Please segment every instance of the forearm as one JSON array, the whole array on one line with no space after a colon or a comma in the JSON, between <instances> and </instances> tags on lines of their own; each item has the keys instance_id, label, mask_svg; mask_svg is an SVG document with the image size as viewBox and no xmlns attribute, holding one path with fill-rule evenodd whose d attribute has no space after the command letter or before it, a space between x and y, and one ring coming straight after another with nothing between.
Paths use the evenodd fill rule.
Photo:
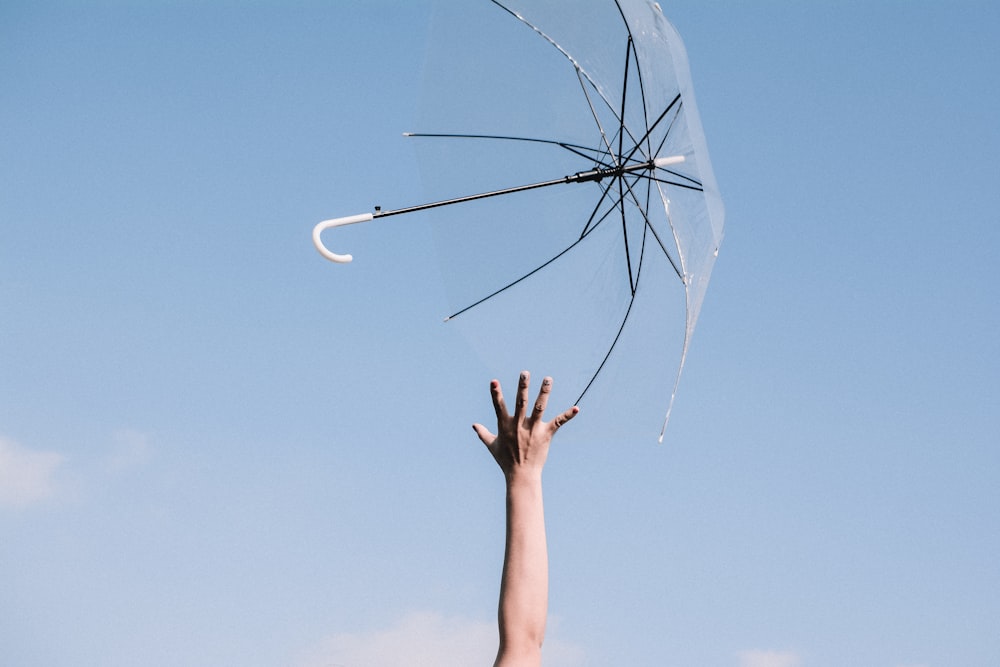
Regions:
<instances>
[{"instance_id":1,"label":"forearm","mask_svg":"<svg viewBox=\"0 0 1000 667\"><path fill-rule=\"evenodd\" d=\"M499 606L500 651L496 665L518 664L539 664L541 647L544 636L547 610L548 580L547 549L545 534L541 474L540 470L529 473L508 475L506 499L507 506L506 545Z\"/></svg>"},{"instance_id":2,"label":"forearm","mask_svg":"<svg viewBox=\"0 0 1000 667\"><path fill-rule=\"evenodd\" d=\"M478 423L472 426L504 473L506 485L506 543L498 614L500 646L494 667L538 667L541 663L541 648L544 637L548 602L548 570L541 477L552 437L559 428L579 412L575 406L548 422L542 421L552 384L551 377L544 378L538 397L528 413L529 372L523 371L520 376L514 414L509 413L498 380L491 381L491 393L497 417L497 436Z\"/></svg>"}]
</instances>

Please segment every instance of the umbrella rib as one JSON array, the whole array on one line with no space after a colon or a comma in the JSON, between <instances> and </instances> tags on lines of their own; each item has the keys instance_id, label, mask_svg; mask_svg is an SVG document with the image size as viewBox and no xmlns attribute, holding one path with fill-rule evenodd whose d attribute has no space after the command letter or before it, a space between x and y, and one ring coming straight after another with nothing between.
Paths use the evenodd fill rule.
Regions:
<instances>
[{"instance_id":1,"label":"umbrella rib","mask_svg":"<svg viewBox=\"0 0 1000 667\"><path fill-rule=\"evenodd\" d=\"M630 160L635 153L640 152L641 143L646 140L653 131L666 116L667 114L681 98L680 92L678 93L653 124L646 131L644 135L631 150L628 156Z\"/></svg>"},{"instance_id":2,"label":"umbrella rib","mask_svg":"<svg viewBox=\"0 0 1000 667\"><path fill-rule=\"evenodd\" d=\"M619 120L620 126L617 133L618 145L618 157L623 154L624 135L626 131L625 122L625 112L628 90L629 76L629 65L633 44L631 35L629 35L626 48L624 74L623 78L620 113ZM620 175L616 180L618 181L619 199L619 208L621 215L622 230L626 262L631 293L635 294L636 285L633 277L627 220L625 213L623 179Z\"/></svg>"},{"instance_id":3,"label":"umbrella rib","mask_svg":"<svg viewBox=\"0 0 1000 667\"><path fill-rule=\"evenodd\" d=\"M627 221L625 213L624 200L624 190L622 185L623 179L619 177L619 202L617 206L621 213L622 229L626 262L626 266L628 274L631 292L634 296L636 288L635 280L633 278L627 225Z\"/></svg>"},{"instance_id":4,"label":"umbrella rib","mask_svg":"<svg viewBox=\"0 0 1000 667\"><path fill-rule=\"evenodd\" d=\"M633 43L630 34L627 43L625 61L625 67L623 79L620 112L619 120L620 126L617 136L618 140L618 156L623 155L623 147L625 128L625 111L628 89L628 84L629 64Z\"/></svg>"},{"instance_id":5,"label":"umbrella rib","mask_svg":"<svg viewBox=\"0 0 1000 667\"><path fill-rule=\"evenodd\" d=\"M577 74L582 90L591 112L593 118L597 126L606 149L606 155L615 160L615 155L611 149L611 145L605 130L597 113L592 100L588 91L581 71L577 67ZM618 166L617 161L614 166Z\"/></svg>"},{"instance_id":6,"label":"umbrella rib","mask_svg":"<svg viewBox=\"0 0 1000 667\"><path fill-rule=\"evenodd\" d=\"M686 180L691 181L691 183L682 183L661 178L645 174L638 174L638 178L644 179L691 190L698 191L704 191L703 185L695 180L680 174L669 172L672 174Z\"/></svg>"},{"instance_id":7,"label":"umbrella rib","mask_svg":"<svg viewBox=\"0 0 1000 667\"><path fill-rule=\"evenodd\" d=\"M571 62L578 72L587 79L598 93L600 95L599 89L597 85L590 76L580 65L572 55L571 55L542 30L530 22L524 17L506 6L497 0L490 0L496 5L520 21L549 43Z\"/></svg>"},{"instance_id":8,"label":"umbrella rib","mask_svg":"<svg viewBox=\"0 0 1000 667\"><path fill-rule=\"evenodd\" d=\"M576 70L579 76L585 78L604 103L619 122L626 132L628 131L623 118L619 118L614 107L601 91L597 84L575 58L546 33L515 11L509 8L497 0L490 0L496 5L531 29L555 48L565 57L569 60ZM633 38L631 31L622 9L616 0L616 4L624 22L630 43ZM630 140L635 141L634 136L629 132ZM637 147L645 137L636 142ZM591 103L592 111L596 118L596 114ZM591 97L585 92L589 102Z\"/></svg>"},{"instance_id":9,"label":"umbrella rib","mask_svg":"<svg viewBox=\"0 0 1000 667\"><path fill-rule=\"evenodd\" d=\"M610 192L610 186L606 187L599 183L602 190L602 194L590 215L585 226L580 238L586 237L617 208L621 201L620 199L616 202L591 226L598 211Z\"/></svg>"},{"instance_id":10,"label":"umbrella rib","mask_svg":"<svg viewBox=\"0 0 1000 667\"><path fill-rule=\"evenodd\" d=\"M452 314L445 318L445 322L449 321L496 296L519 283L543 269L564 255L587 237L581 236L572 243L557 254L539 266L490 294Z\"/></svg>"},{"instance_id":11,"label":"umbrella rib","mask_svg":"<svg viewBox=\"0 0 1000 667\"><path fill-rule=\"evenodd\" d=\"M584 158L605 166L611 166L599 159L601 155L607 154L603 151L568 142L536 138L498 135L472 134L434 133L418 133L406 132L403 136L425 138L459 138L505 140L545 144L558 146Z\"/></svg>"},{"instance_id":12,"label":"umbrella rib","mask_svg":"<svg viewBox=\"0 0 1000 667\"><path fill-rule=\"evenodd\" d=\"M633 47L632 52L636 75L639 81L640 97L642 101L643 121L647 131L645 137L635 144L636 148L640 146L642 141L647 140L650 130L648 123L648 117L642 73L638 60L638 55ZM630 45L634 44L634 36L632 32L631 27L619 0L615 0L615 4L624 25L628 39ZM645 157L648 159L656 154L651 153ZM626 62L626 76L627 78L628 59ZM624 128L624 110L622 116L622 122ZM629 130L630 139L634 140L634 138Z\"/></svg>"},{"instance_id":13,"label":"umbrella rib","mask_svg":"<svg viewBox=\"0 0 1000 667\"><path fill-rule=\"evenodd\" d=\"M448 321L466 312L523 281L557 260L582 241L592 232L621 204L621 199L612 205L591 227L591 225L600 208L602 203L607 197L609 189L603 189L603 194L589 217L587 225L581 235L571 244L554 256L534 269L488 295L454 313L444 319Z\"/></svg>"},{"instance_id":14,"label":"umbrella rib","mask_svg":"<svg viewBox=\"0 0 1000 667\"><path fill-rule=\"evenodd\" d=\"M629 305L618 331L607 352L597 369L574 403L579 404L582 399L594 382L610 357L622 334L630 314L635 301L636 295L634 291L631 295Z\"/></svg>"},{"instance_id":15,"label":"umbrella rib","mask_svg":"<svg viewBox=\"0 0 1000 667\"><path fill-rule=\"evenodd\" d=\"M671 132L674 124L680 116L680 114L684 104L682 99L677 108L676 112L671 120L669 125L664 132L663 137L657 148L656 154L659 155L669 137L671 136Z\"/></svg>"},{"instance_id":16,"label":"umbrella rib","mask_svg":"<svg viewBox=\"0 0 1000 667\"><path fill-rule=\"evenodd\" d=\"M657 181L666 184L698 191L703 191L703 185L699 180L670 169L660 168L664 171L674 176L685 180L695 185L691 185L665 180L649 174L642 174L641 177ZM663 138L657 148L655 154L659 155L669 137L674 124L677 120L683 107L683 100L681 100L677 107L676 112L670 122L670 124L665 131Z\"/></svg>"},{"instance_id":17,"label":"umbrella rib","mask_svg":"<svg viewBox=\"0 0 1000 667\"><path fill-rule=\"evenodd\" d=\"M636 298L637 293L638 283L641 278L641 271L645 256L645 244L647 236L645 229L650 229L656 238L656 232L646 218L647 225L644 229L639 256L639 264L636 276L636 289L631 293L629 304L618 331L602 361L585 387L575 402L578 404L595 381L612 354L623 332L629 317ZM647 187L647 200L650 194ZM629 189L631 193L631 187Z\"/></svg>"},{"instance_id":18,"label":"umbrella rib","mask_svg":"<svg viewBox=\"0 0 1000 667\"><path fill-rule=\"evenodd\" d=\"M642 106L643 120L644 124L648 129L648 113L642 71L639 64L637 52L635 53L634 58L636 74L638 81ZM651 152L652 146L648 138L649 134L647 130L647 148L649 152L647 157L651 158L658 154Z\"/></svg>"},{"instance_id":19,"label":"umbrella rib","mask_svg":"<svg viewBox=\"0 0 1000 667\"><path fill-rule=\"evenodd\" d=\"M631 50L631 58L626 61L626 76L627 78L629 62L633 65L635 78L638 80L639 92L642 107L643 127L648 129L648 115L645 103L645 96L641 71L639 65L637 52L634 47L632 38L629 32L629 42L633 47ZM647 146L647 151L641 150L641 140L636 144L645 159L649 159L654 155L648 152L651 147L649 140L649 131L644 135ZM624 117L625 115L623 107L622 116L623 127L629 136L630 140L635 141L635 138L630 130L626 127Z\"/></svg>"},{"instance_id":20,"label":"umbrella rib","mask_svg":"<svg viewBox=\"0 0 1000 667\"><path fill-rule=\"evenodd\" d=\"M619 1L620 0L615 0L615 4L618 10L621 17L627 33L630 39L633 37L631 29L627 19Z\"/></svg>"},{"instance_id":21,"label":"umbrella rib","mask_svg":"<svg viewBox=\"0 0 1000 667\"><path fill-rule=\"evenodd\" d=\"M609 359L621 337L629 317L636 298L637 291L633 290L630 297L629 304L620 326L607 352L588 383L575 401L575 404L578 404L596 380L598 376ZM636 285L641 276L641 272L644 254L645 242L646 236L644 232L642 245L640 251L639 265L636 278Z\"/></svg>"},{"instance_id":22,"label":"umbrella rib","mask_svg":"<svg viewBox=\"0 0 1000 667\"><path fill-rule=\"evenodd\" d=\"M648 216L646 211L641 205L638 198L632 190L631 184L627 183L624 179L620 179L625 184L632 199L638 209L644 220L645 227L647 227L653 235L674 271L683 283L686 283L684 276L666 247Z\"/></svg>"}]
</instances>

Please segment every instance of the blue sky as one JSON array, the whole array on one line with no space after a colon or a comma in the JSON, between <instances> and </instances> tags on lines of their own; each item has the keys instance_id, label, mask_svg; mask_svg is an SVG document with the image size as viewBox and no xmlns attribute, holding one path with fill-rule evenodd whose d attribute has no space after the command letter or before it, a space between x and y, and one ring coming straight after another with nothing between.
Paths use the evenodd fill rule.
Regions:
<instances>
[{"instance_id":1,"label":"blue sky","mask_svg":"<svg viewBox=\"0 0 1000 667\"><path fill-rule=\"evenodd\" d=\"M319 219L419 201L423 195L411 146L399 136L417 119L428 36L446 13L425 3L8 2L0 10L0 663L16 665L488 665L495 648L494 618L503 543L502 479L468 426L490 418L487 373L465 340L439 320L447 307L426 225L379 223L342 232L359 261L337 268L316 255L308 235ZM726 667L953 667L1000 663L1000 437L1000 273L994 255L1000 241L999 8L990 2L736 3L662 2L687 44L701 114L727 211L726 236L696 333L665 445L625 438L594 442L586 434L611 431L629 415L580 416L560 433L545 473L551 580L547 665L696 665Z\"/></svg>"}]
</instances>

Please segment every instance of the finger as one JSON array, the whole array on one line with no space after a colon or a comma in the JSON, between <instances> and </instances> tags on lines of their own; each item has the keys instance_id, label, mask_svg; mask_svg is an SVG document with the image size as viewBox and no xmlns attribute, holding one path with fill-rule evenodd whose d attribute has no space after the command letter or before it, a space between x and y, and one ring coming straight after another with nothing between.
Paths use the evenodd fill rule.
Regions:
<instances>
[{"instance_id":1,"label":"finger","mask_svg":"<svg viewBox=\"0 0 1000 667\"><path fill-rule=\"evenodd\" d=\"M526 406L528 400L530 380L530 373L526 370L521 372L519 379L517 396L515 406L514 418L518 424L524 417Z\"/></svg>"},{"instance_id":2,"label":"finger","mask_svg":"<svg viewBox=\"0 0 1000 667\"><path fill-rule=\"evenodd\" d=\"M490 386L491 390L491 394L496 413L498 420L505 418L508 416L507 408L504 399L501 386L499 380L493 379Z\"/></svg>"},{"instance_id":3,"label":"finger","mask_svg":"<svg viewBox=\"0 0 1000 667\"><path fill-rule=\"evenodd\" d=\"M567 422L574 418L579 413L579 409L576 405L572 407L555 418L550 424L552 431L554 432Z\"/></svg>"},{"instance_id":4,"label":"finger","mask_svg":"<svg viewBox=\"0 0 1000 667\"><path fill-rule=\"evenodd\" d=\"M532 420L536 420L541 419L548 402L552 384L552 377L545 377L542 382L537 399L536 399L531 417Z\"/></svg>"},{"instance_id":5,"label":"finger","mask_svg":"<svg viewBox=\"0 0 1000 667\"><path fill-rule=\"evenodd\" d=\"M496 438L496 436L485 427L482 424L476 423L473 428L484 445L488 447L491 445Z\"/></svg>"}]
</instances>

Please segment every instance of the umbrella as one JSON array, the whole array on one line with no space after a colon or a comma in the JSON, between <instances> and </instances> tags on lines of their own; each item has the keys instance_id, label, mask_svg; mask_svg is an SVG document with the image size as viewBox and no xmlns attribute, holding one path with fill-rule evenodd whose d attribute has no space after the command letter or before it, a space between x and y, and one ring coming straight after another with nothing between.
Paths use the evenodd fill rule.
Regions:
<instances>
[{"instance_id":1,"label":"umbrella","mask_svg":"<svg viewBox=\"0 0 1000 667\"><path fill-rule=\"evenodd\" d=\"M585 2L493 1L491 22L503 25L497 32L448 30L449 36L432 39L442 56L426 67L423 122L435 130L406 134L419 142L425 185L430 193L464 191L476 194L435 198L430 203L325 220L314 227L313 240L321 255L336 262L350 262L351 255L334 253L324 245L322 233L330 228L432 209L442 274L456 308L446 320L459 324L496 374L517 372L532 355L582 402L606 385L600 405L605 405L612 387L635 401L659 395L661 442L722 236L723 210L695 104L686 54L681 39L657 3L640 0L589 0Z\"/></svg>"}]
</instances>

